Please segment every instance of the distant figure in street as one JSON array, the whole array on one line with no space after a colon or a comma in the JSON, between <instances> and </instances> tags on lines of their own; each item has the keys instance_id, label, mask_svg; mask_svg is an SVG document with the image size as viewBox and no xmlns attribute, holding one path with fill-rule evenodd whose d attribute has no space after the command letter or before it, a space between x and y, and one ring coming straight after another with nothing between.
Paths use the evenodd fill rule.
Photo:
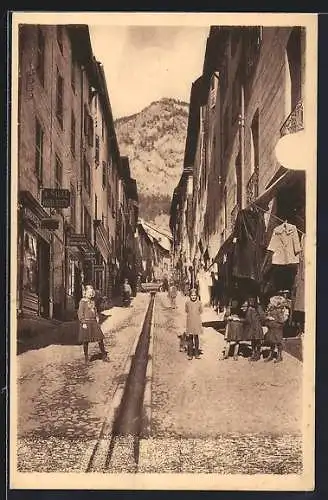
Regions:
<instances>
[{"instance_id":1,"label":"distant figure in street","mask_svg":"<svg viewBox=\"0 0 328 500\"><path fill-rule=\"evenodd\" d=\"M170 300L171 306L171 308L176 309L176 305L177 289L173 281L172 283L171 281L168 292L168 296Z\"/></svg>"},{"instance_id":2,"label":"distant figure in street","mask_svg":"<svg viewBox=\"0 0 328 500\"><path fill-rule=\"evenodd\" d=\"M264 325L265 319L264 311L262 309L260 305L258 305L256 299L252 297L248 299L247 304L247 308L245 316L245 330L244 332L245 340L251 340L252 354L248 361L259 361L261 356L261 347L264 337L262 325Z\"/></svg>"},{"instance_id":3,"label":"distant figure in street","mask_svg":"<svg viewBox=\"0 0 328 500\"><path fill-rule=\"evenodd\" d=\"M123 283L122 292L123 304L130 304L132 293L132 289L127 278L125 278Z\"/></svg>"},{"instance_id":4,"label":"distant figure in street","mask_svg":"<svg viewBox=\"0 0 328 500\"><path fill-rule=\"evenodd\" d=\"M240 341L244 340L244 320L238 306L234 304L230 310L230 315L226 318L227 320L225 335L226 344L223 355L222 359L228 359L229 355L230 347L234 343L234 350L233 359L238 362L239 344Z\"/></svg>"},{"instance_id":5,"label":"distant figure in street","mask_svg":"<svg viewBox=\"0 0 328 500\"><path fill-rule=\"evenodd\" d=\"M104 361L108 361L108 359L104 344L104 336L99 324L99 318L94 299L95 297L95 292L92 285L86 285L84 296L80 301L78 311L78 318L80 323L79 334L79 341L83 343L83 347L86 364L89 360L88 353L88 346L89 342L98 342L102 357Z\"/></svg>"},{"instance_id":6,"label":"distant figure in street","mask_svg":"<svg viewBox=\"0 0 328 500\"><path fill-rule=\"evenodd\" d=\"M188 360L192 360L194 354L196 359L200 359L199 337L202 333L202 326L201 315L203 311L203 308L201 303L197 296L196 290L193 287L190 291L189 298L185 304L186 318L187 347L187 354Z\"/></svg>"}]
</instances>

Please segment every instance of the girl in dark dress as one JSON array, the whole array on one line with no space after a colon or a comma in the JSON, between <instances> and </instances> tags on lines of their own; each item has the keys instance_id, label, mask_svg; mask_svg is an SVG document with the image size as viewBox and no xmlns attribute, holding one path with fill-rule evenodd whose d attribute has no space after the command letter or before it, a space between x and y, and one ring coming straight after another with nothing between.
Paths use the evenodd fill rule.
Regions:
<instances>
[{"instance_id":1,"label":"girl in dark dress","mask_svg":"<svg viewBox=\"0 0 328 500\"><path fill-rule=\"evenodd\" d=\"M266 340L270 345L270 354L265 360L266 363L274 359L274 352L277 347L277 356L274 362L277 363L283 361L282 355L283 347L283 327L289 316L288 300L280 296L273 296L270 300L267 310L266 326L268 327L268 331L266 335Z\"/></svg>"},{"instance_id":2,"label":"girl in dark dress","mask_svg":"<svg viewBox=\"0 0 328 500\"><path fill-rule=\"evenodd\" d=\"M99 324L99 318L94 299L95 297L95 291L91 285L87 285L85 289L85 294L80 301L78 311L78 318L80 323L79 332L79 340L83 345L84 354L86 364L89 360L88 353L88 346L89 342L98 342L102 357L104 361L108 361L107 353L106 353L104 345L104 336Z\"/></svg>"},{"instance_id":3,"label":"girl in dark dress","mask_svg":"<svg viewBox=\"0 0 328 500\"><path fill-rule=\"evenodd\" d=\"M230 315L226 318L227 322L225 334L226 345L222 359L228 359L229 355L230 345L234 343L234 352L233 359L238 362L239 342L244 340L243 329L244 331L244 320L241 316L241 312L238 307L231 307Z\"/></svg>"},{"instance_id":4,"label":"girl in dark dress","mask_svg":"<svg viewBox=\"0 0 328 500\"><path fill-rule=\"evenodd\" d=\"M244 336L245 340L250 340L251 342L252 354L248 361L259 361L261 354L261 346L263 341L264 335L263 331L262 324L264 324L265 318L264 312L261 307L257 302L255 298L249 298L247 310L245 316L245 325Z\"/></svg>"}]
</instances>

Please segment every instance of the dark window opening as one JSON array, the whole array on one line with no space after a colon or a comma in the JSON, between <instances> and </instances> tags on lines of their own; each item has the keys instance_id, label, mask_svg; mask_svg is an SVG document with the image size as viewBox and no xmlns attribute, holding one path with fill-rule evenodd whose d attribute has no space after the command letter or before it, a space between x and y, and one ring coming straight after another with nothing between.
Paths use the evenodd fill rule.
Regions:
<instances>
[{"instance_id":1,"label":"dark window opening","mask_svg":"<svg viewBox=\"0 0 328 500\"><path fill-rule=\"evenodd\" d=\"M57 75L56 104L56 115L61 128L63 128L63 78L60 74L58 68L57 71Z\"/></svg>"},{"instance_id":2,"label":"dark window opening","mask_svg":"<svg viewBox=\"0 0 328 500\"><path fill-rule=\"evenodd\" d=\"M44 85L45 67L45 38L41 27L39 25L37 33L37 66L36 64L37 69L37 73L41 84Z\"/></svg>"},{"instance_id":3,"label":"dark window opening","mask_svg":"<svg viewBox=\"0 0 328 500\"><path fill-rule=\"evenodd\" d=\"M76 150L76 122L75 117L73 112L72 110L71 117L71 150L73 155L75 156Z\"/></svg>"},{"instance_id":4,"label":"dark window opening","mask_svg":"<svg viewBox=\"0 0 328 500\"><path fill-rule=\"evenodd\" d=\"M85 157L84 158L84 164L83 173L84 187L85 189L89 195L90 197L91 191L91 171L90 166Z\"/></svg>"},{"instance_id":5,"label":"dark window opening","mask_svg":"<svg viewBox=\"0 0 328 500\"><path fill-rule=\"evenodd\" d=\"M35 126L35 171L38 181L39 187L41 187L43 183L43 163L44 159L43 155L44 155L43 151L44 147L44 133L40 123L38 119L36 119Z\"/></svg>"}]
</instances>

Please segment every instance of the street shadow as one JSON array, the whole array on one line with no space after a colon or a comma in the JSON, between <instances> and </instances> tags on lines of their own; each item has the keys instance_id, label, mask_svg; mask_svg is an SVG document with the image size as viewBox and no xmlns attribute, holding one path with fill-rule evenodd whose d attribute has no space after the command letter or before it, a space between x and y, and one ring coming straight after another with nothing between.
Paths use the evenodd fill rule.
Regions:
<instances>
[{"instance_id":1,"label":"street shadow","mask_svg":"<svg viewBox=\"0 0 328 500\"><path fill-rule=\"evenodd\" d=\"M70 321L54 326L51 325L37 331L31 325L18 330L17 335L17 354L19 355L31 350L36 350L44 348L50 345L59 345L68 346L79 345L81 344L78 339L79 328L79 324L77 320Z\"/></svg>"}]
</instances>

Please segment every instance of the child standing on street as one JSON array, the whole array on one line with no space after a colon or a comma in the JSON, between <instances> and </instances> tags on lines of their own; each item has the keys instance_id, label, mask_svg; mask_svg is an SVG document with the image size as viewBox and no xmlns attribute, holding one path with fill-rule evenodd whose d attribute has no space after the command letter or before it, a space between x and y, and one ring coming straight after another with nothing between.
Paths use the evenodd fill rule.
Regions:
<instances>
[{"instance_id":1,"label":"child standing on street","mask_svg":"<svg viewBox=\"0 0 328 500\"><path fill-rule=\"evenodd\" d=\"M190 291L189 298L185 304L186 318L187 347L187 354L188 360L192 360L194 354L196 359L200 359L199 337L202 333L202 326L201 315L203 311L202 305L199 299L198 300L196 289L192 288Z\"/></svg>"},{"instance_id":2,"label":"child standing on street","mask_svg":"<svg viewBox=\"0 0 328 500\"><path fill-rule=\"evenodd\" d=\"M262 324L264 324L264 313L261 307L257 303L255 298L249 298L248 303L247 310L245 316L245 325L244 336L245 340L250 340L251 342L252 354L248 361L258 361L261 356L261 346L263 341L264 335L263 331Z\"/></svg>"},{"instance_id":3,"label":"child standing on street","mask_svg":"<svg viewBox=\"0 0 328 500\"><path fill-rule=\"evenodd\" d=\"M227 318L227 323L226 327L225 336L226 344L222 360L228 359L229 355L230 347L234 343L234 349L233 360L238 361L239 344L244 338L243 334L244 330L244 320L241 316L241 312L238 307L234 306L235 307L231 307L230 314Z\"/></svg>"},{"instance_id":4,"label":"child standing on street","mask_svg":"<svg viewBox=\"0 0 328 500\"><path fill-rule=\"evenodd\" d=\"M277 348L277 358L273 361L276 363L283 361L282 355L283 347L283 328L285 323L288 319L289 315L288 301L284 297L276 295L270 298L270 301L267 310L266 326L268 327L268 331L266 335L266 340L270 345L270 355L263 361L268 362L274 359L275 348Z\"/></svg>"},{"instance_id":5,"label":"child standing on street","mask_svg":"<svg viewBox=\"0 0 328 500\"><path fill-rule=\"evenodd\" d=\"M79 340L83 345L84 354L86 364L89 360L88 353L88 346L89 342L98 342L102 357L104 361L108 361L108 359L104 344L104 336L99 324L99 318L94 299L95 297L95 292L92 285L87 285L85 289L85 294L80 301L78 311L78 318L80 323L79 334Z\"/></svg>"}]
</instances>

